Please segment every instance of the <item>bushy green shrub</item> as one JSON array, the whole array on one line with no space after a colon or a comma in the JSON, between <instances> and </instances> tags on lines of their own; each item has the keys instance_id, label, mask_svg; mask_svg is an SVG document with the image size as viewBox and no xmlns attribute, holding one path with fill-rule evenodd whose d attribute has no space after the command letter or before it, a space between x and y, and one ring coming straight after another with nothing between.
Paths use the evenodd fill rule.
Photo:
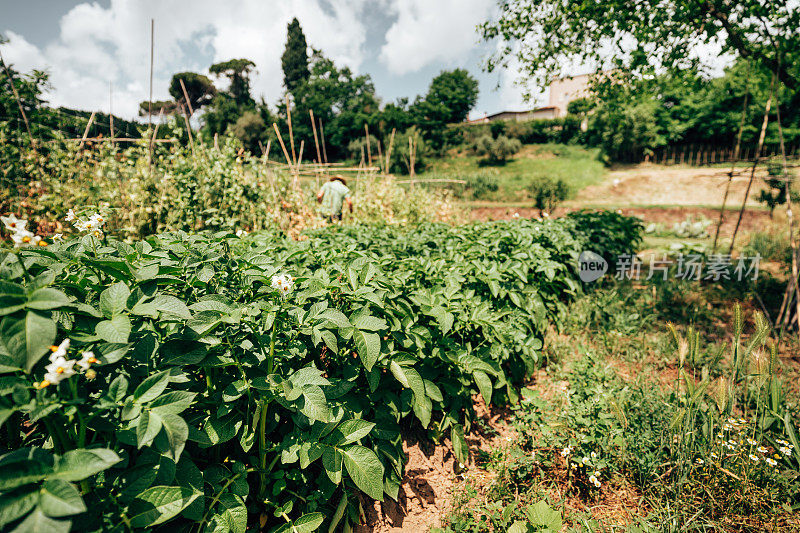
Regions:
<instances>
[{"instance_id":1,"label":"bushy green shrub","mask_svg":"<svg viewBox=\"0 0 800 533\"><path fill-rule=\"evenodd\" d=\"M510 157L518 152L521 148L521 144L519 140L506 137L502 135L494 139L489 136L482 137L476 140L473 147L474 152L478 155L483 157L482 163L490 165L504 165Z\"/></svg>"},{"instance_id":2,"label":"bushy green shrub","mask_svg":"<svg viewBox=\"0 0 800 533\"><path fill-rule=\"evenodd\" d=\"M531 181L527 188L529 196L533 198L535 207L541 211L552 211L562 202L567 199L570 193L569 188L563 180L540 177Z\"/></svg>"}]
</instances>

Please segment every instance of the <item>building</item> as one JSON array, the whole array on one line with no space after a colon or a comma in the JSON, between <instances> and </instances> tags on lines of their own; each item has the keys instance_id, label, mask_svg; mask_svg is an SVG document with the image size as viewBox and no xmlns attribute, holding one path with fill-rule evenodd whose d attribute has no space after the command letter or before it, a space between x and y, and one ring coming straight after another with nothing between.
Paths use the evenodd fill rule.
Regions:
<instances>
[{"instance_id":1,"label":"building","mask_svg":"<svg viewBox=\"0 0 800 533\"><path fill-rule=\"evenodd\" d=\"M536 119L552 119L566 116L568 104L572 101L589 95L589 74L560 78L552 81L549 88L549 105L531 110L517 111L504 111L467 121L471 124L478 124L504 120L526 121Z\"/></svg>"}]
</instances>

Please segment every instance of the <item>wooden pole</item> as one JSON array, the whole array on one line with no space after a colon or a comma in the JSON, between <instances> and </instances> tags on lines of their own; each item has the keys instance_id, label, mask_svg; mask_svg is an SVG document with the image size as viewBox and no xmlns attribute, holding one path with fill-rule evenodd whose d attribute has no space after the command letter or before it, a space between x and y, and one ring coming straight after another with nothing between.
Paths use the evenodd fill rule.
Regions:
<instances>
[{"instance_id":1,"label":"wooden pole","mask_svg":"<svg viewBox=\"0 0 800 533\"><path fill-rule=\"evenodd\" d=\"M326 151L326 146L324 133L323 124L321 118L318 118L319 122L320 134L322 146L324 161L326 165L328 163L328 159Z\"/></svg>"},{"instance_id":2,"label":"wooden pole","mask_svg":"<svg viewBox=\"0 0 800 533\"><path fill-rule=\"evenodd\" d=\"M314 139L317 157L317 163L322 165L322 157L320 149L320 145L318 139L316 123L313 112L313 110L309 109L310 121L311 121ZM319 172L317 172L317 190L320 186L320 179Z\"/></svg>"},{"instance_id":3,"label":"wooden pole","mask_svg":"<svg viewBox=\"0 0 800 533\"><path fill-rule=\"evenodd\" d=\"M393 148L393 146L396 130L394 127L391 133L389 145L388 144L386 155L385 174L388 174L389 172L391 160L391 155Z\"/></svg>"},{"instance_id":4,"label":"wooden pole","mask_svg":"<svg viewBox=\"0 0 800 533\"><path fill-rule=\"evenodd\" d=\"M194 148L193 137L189 119L191 118L185 106L181 105L183 113L191 150L194 158L195 152Z\"/></svg>"},{"instance_id":5,"label":"wooden pole","mask_svg":"<svg viewBox=\"0 0 800 533\"><path fill-rule=\"evenodd\" d=\"M183 79L179 79L180 83L186 104L188 108L190 118L193 114L193 109L186 89L185 86Z\"/></svg>"},{"instance_id":6,"label":"wooden pole","mask_svg":"<svg viewBox=\"0 0 800 533\"><path fill-rule=\"evenodd\" d=\"M713 255L716 251L721 227L724 222L724 214L727 201L731 187L737 161L739 157L741 143L749 96L750 92L748 83L740 120L740 127L737 135L737 139L732 158L731 168L723 199L722 205L720 209L720 215L715 234L712 250ZM748 76L749 74L749 66L748 68Z\"/></svg>"},{"instance_id":7,"label":"wooden pole","mask_svg":"<svg viewBox=\"0 0 800 533\"><path fill-rule=\"evenodd\" d=\"M367 123L364 124L366 139L366 147L369 166L370 167L372 167L372 163L371 150L369 132Z\"/></svg>"},{"instance_id":8,"label":"wooden pole","mask_svg":"<svg viewBox=\"0 0 800 533\"><path fill-rule=\"evenodd\" d=\"M219 150L218 137L218 133L215 133L214 135L214 139L213 143L214 147L215 150Z\"/></svg>"},{"instance_id":9,"label":"wooden pole","mask_svg":"<svg viewBox=\"0 0 800 533\"><path fill-rule=\"evenodd\" d=\"M729 255L732 254L736 238L743 216L751 187L754 180L755 173L759 160L759 156L764 142L768 121L768 117L774 93L775 76L773 75L771 86L771 92L766 104L762 126L757 145L757 152L753 164L748 185L746 189L744 198L737 222L731 240L729 251Z\"/></svg>"},{"instance_id":10,"label":"wooden pole","mask_svg":"<svg viewBox=\"0 0 800 533\"><path fill-rule=\"evenodd\" d=\"M296 160L295 147L293 133L291 114L290 107L290 103L288 94L287 93L286 98L287 124L288 122L289 133L291 148L292 162L296 164Z\"/></svg>"},{"instance_id":11,"label":"wooden pole","mask_svg":"<svg viewBox=\"0 0 800 533\"><path fill-rule=\"evenodd\" d=\"M293 168L293 164L290 158L287 150L279 130L276 123L273 123L273 127L276 134L288 165L290 169Z\"/></svg>"},{"instance_id":12,"label":"wooden pole","mask_svg":"<svg viewBox=\"0 0 800 533\"><path fill-rule=\"evenodd\" d=\"M113 103L113 83L109 81L109 111L110 131L110 135L112 144L113 144L115 135L114 128Z\"/></svg>"},{"instance_id":13,"label":"wooden pole","mask_svg":"<svg viewBox=\"0 0 800 533\"><path fill-rule=\"evenodd\" d=\"M88 133L95 117L95 112L92 112L88 121L78 148L79 151L83 146L88 136Z\"/></svg>"}]
</instances>

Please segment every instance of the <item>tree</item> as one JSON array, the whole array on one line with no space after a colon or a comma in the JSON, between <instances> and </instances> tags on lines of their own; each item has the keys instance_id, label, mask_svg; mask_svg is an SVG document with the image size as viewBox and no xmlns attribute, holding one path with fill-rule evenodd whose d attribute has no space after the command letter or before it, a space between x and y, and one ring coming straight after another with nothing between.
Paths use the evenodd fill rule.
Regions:
<instances>
[{"instance_id":1,"label":"tree","mask_svg":"<svg viewBox=\"0 0 800 533\"><path fill-rule=\"evenodd\" d=\"M503 135L493 138L488 134L477 139L474 144L473 148L476 154L485 158L480 161L481 164L492 165L504 165L511 156L518 152L521 148L521 142L517 139L510 139Z\"/></svg>"},{"instance_id":2,"label":"tree","mask_svg":"<svg viewBox=\"0 0 800 533\"><path fill-rule=\"evenodd\" d=\"M249 76L256 64L247 59L232 59L227 61L214 64L208 70L214 75L227 77L230 81L230 86L227 91L233 99L236 104L240 106L253 106L255 103L250 93L250 81Z\"/></svg>"},{"instance_id":3,"label":"tree","mask_svg":"<svg viewBox=\"0 0 800 533\"><path fill-rule=\"evenodd\" d=\"M212 81L206 76L202 74L191 72L181 72L173 75L170 83L169 92L176 102L183 102L185 98L181 84L182 80L193 111L199 110L204 105L211 103L217 91Z\"/></svg>"},{"instance_id":4,"label":"tree","mask_svg":"<svg viewBox=\"0 0 800 533\"><path fill-rule=\"evenodd\" d=\"M296 89L310 78L309 62L307 50L308 47L305 36L297 18L293 18L287 27L287 39L285 49L281 58L281 63L284 75L284 85L288 92L294 95Z\"/></svg>"},{"instance_id":5,"label":"tree","mask_svg":"<svg viewBox=\"0 0 800 533\"><path fill-rule=\"evenodd\" d=\"M231 134L239 139L247 150L254 154L260 154L260 148L258 144L261 139L265 137L267 133L265 123L261 115L254 111L245 111L230 128Z\"/></svg>"},{"instance_id":6,"label":"tree","mask_svg":"<svg viewBox=\"0 0 800 533\"><path fill-rule=\"evenodd\" d=\"M797 60L800 49L800 13L795 2L768 0L731 1L727 0L668 0L662 1L632 0L582 0L571 2L556 0L515 0L500 2L499 18L481 25L482 36L487 40L499 39L502 45L498 54L489 60L487 67L490 71L512 59L517 59L524 72L541 86L545 86L553 76L562 74L561 67L571 61L593 65L598 69L610 67L638 73L654 72L663 67L681 69L698 65L696 50L699 45L722 42L722 53L734 53L774 72L785 85L796 92L800 87L800 65Z\"/></svg>"},{"instance_id":7,"label":"tree","mask_svg":"<svg viewBox=\"0 0 800 533\"><path fill-rule=\"evenodd\" d=\"M425 100L434 106L442 105L443 114L442 119L447 123L455 123L464 121L467 117L469 112L476 104L478 95L478 81L464 69L456 69L451 71L443 71L432 80Z\"/></svg>"}]
</instances>

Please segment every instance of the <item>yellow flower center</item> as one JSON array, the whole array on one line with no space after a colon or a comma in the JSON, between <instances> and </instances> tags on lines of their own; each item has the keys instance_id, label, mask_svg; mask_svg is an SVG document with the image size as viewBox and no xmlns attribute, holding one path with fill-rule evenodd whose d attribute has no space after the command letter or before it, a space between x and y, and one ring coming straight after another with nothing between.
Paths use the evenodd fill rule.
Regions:
<instances>
[{"instance_id":1,"label":"yellow flower center","mask_svg":"<svg viewBox=\"0 0 800 533\"><path fill-rule=\"evenodd\" d=\"M86 361L89 363L97 363L98 361L95 357L91 357Z\"/></svg>"},{"instance_id":2,"label":"yellow flower center","mask_svg":"<svg viewBox=\"0 0 800 533\"><path fill-rule=\"evenodd\" d=\"M59 374L64 372L64 368L62 367L58 367L56 371L56 373L60 373Z\"/></svg>"},{"instance_id":3,"label":"yellow flower center","mask_svg":"<svg viewBox=\"0 0 800 533\"><path fill-rule=\"evenodd\" d=\"M56 352L58 350L58 346L52 345L51 344L50 349L52 352Z\"/></svg>"},{"instance_id":4,"label":"yellow flower center","mask_svg":"<svg viewBox=\"0 0 800 533\"><path fill-rule=\"evenodd\" d=\"M15 222L11 222L10 225L11 229L12 228L16 227L16 223Z\"/></svg>"},{"instance_id":5,"label":"yellow flower center","mask_svg":"<svg viewBox=\"0 0 800 533\"><path fill-rule=\"evenodd\" d=\"M39 242L38 245L44 247L44 246L48 246L48 243L45 241L43 240Z\"/></svg>"},{"instance_id":6,"label":"yellow flower center","mask_svg":"<svg viewBox=\"0 0 800 533\"><path fill-rule=\"evenodd\" d=\"M40 383L39 383L37 388L42 389L50 385L50 383L48 380L44 380Z\"/></svg>"},{"instance_id":7,"label":"yellow flower center","mask_svg":"<svg viewBox=\"0 0 800 533\"><path fill-rule=\"evenodd\" d=\"M31 237L27 236L26 236L24 237L23 237L22 241L27 243L31 241Z\"/></svg>"}]
</instances>

